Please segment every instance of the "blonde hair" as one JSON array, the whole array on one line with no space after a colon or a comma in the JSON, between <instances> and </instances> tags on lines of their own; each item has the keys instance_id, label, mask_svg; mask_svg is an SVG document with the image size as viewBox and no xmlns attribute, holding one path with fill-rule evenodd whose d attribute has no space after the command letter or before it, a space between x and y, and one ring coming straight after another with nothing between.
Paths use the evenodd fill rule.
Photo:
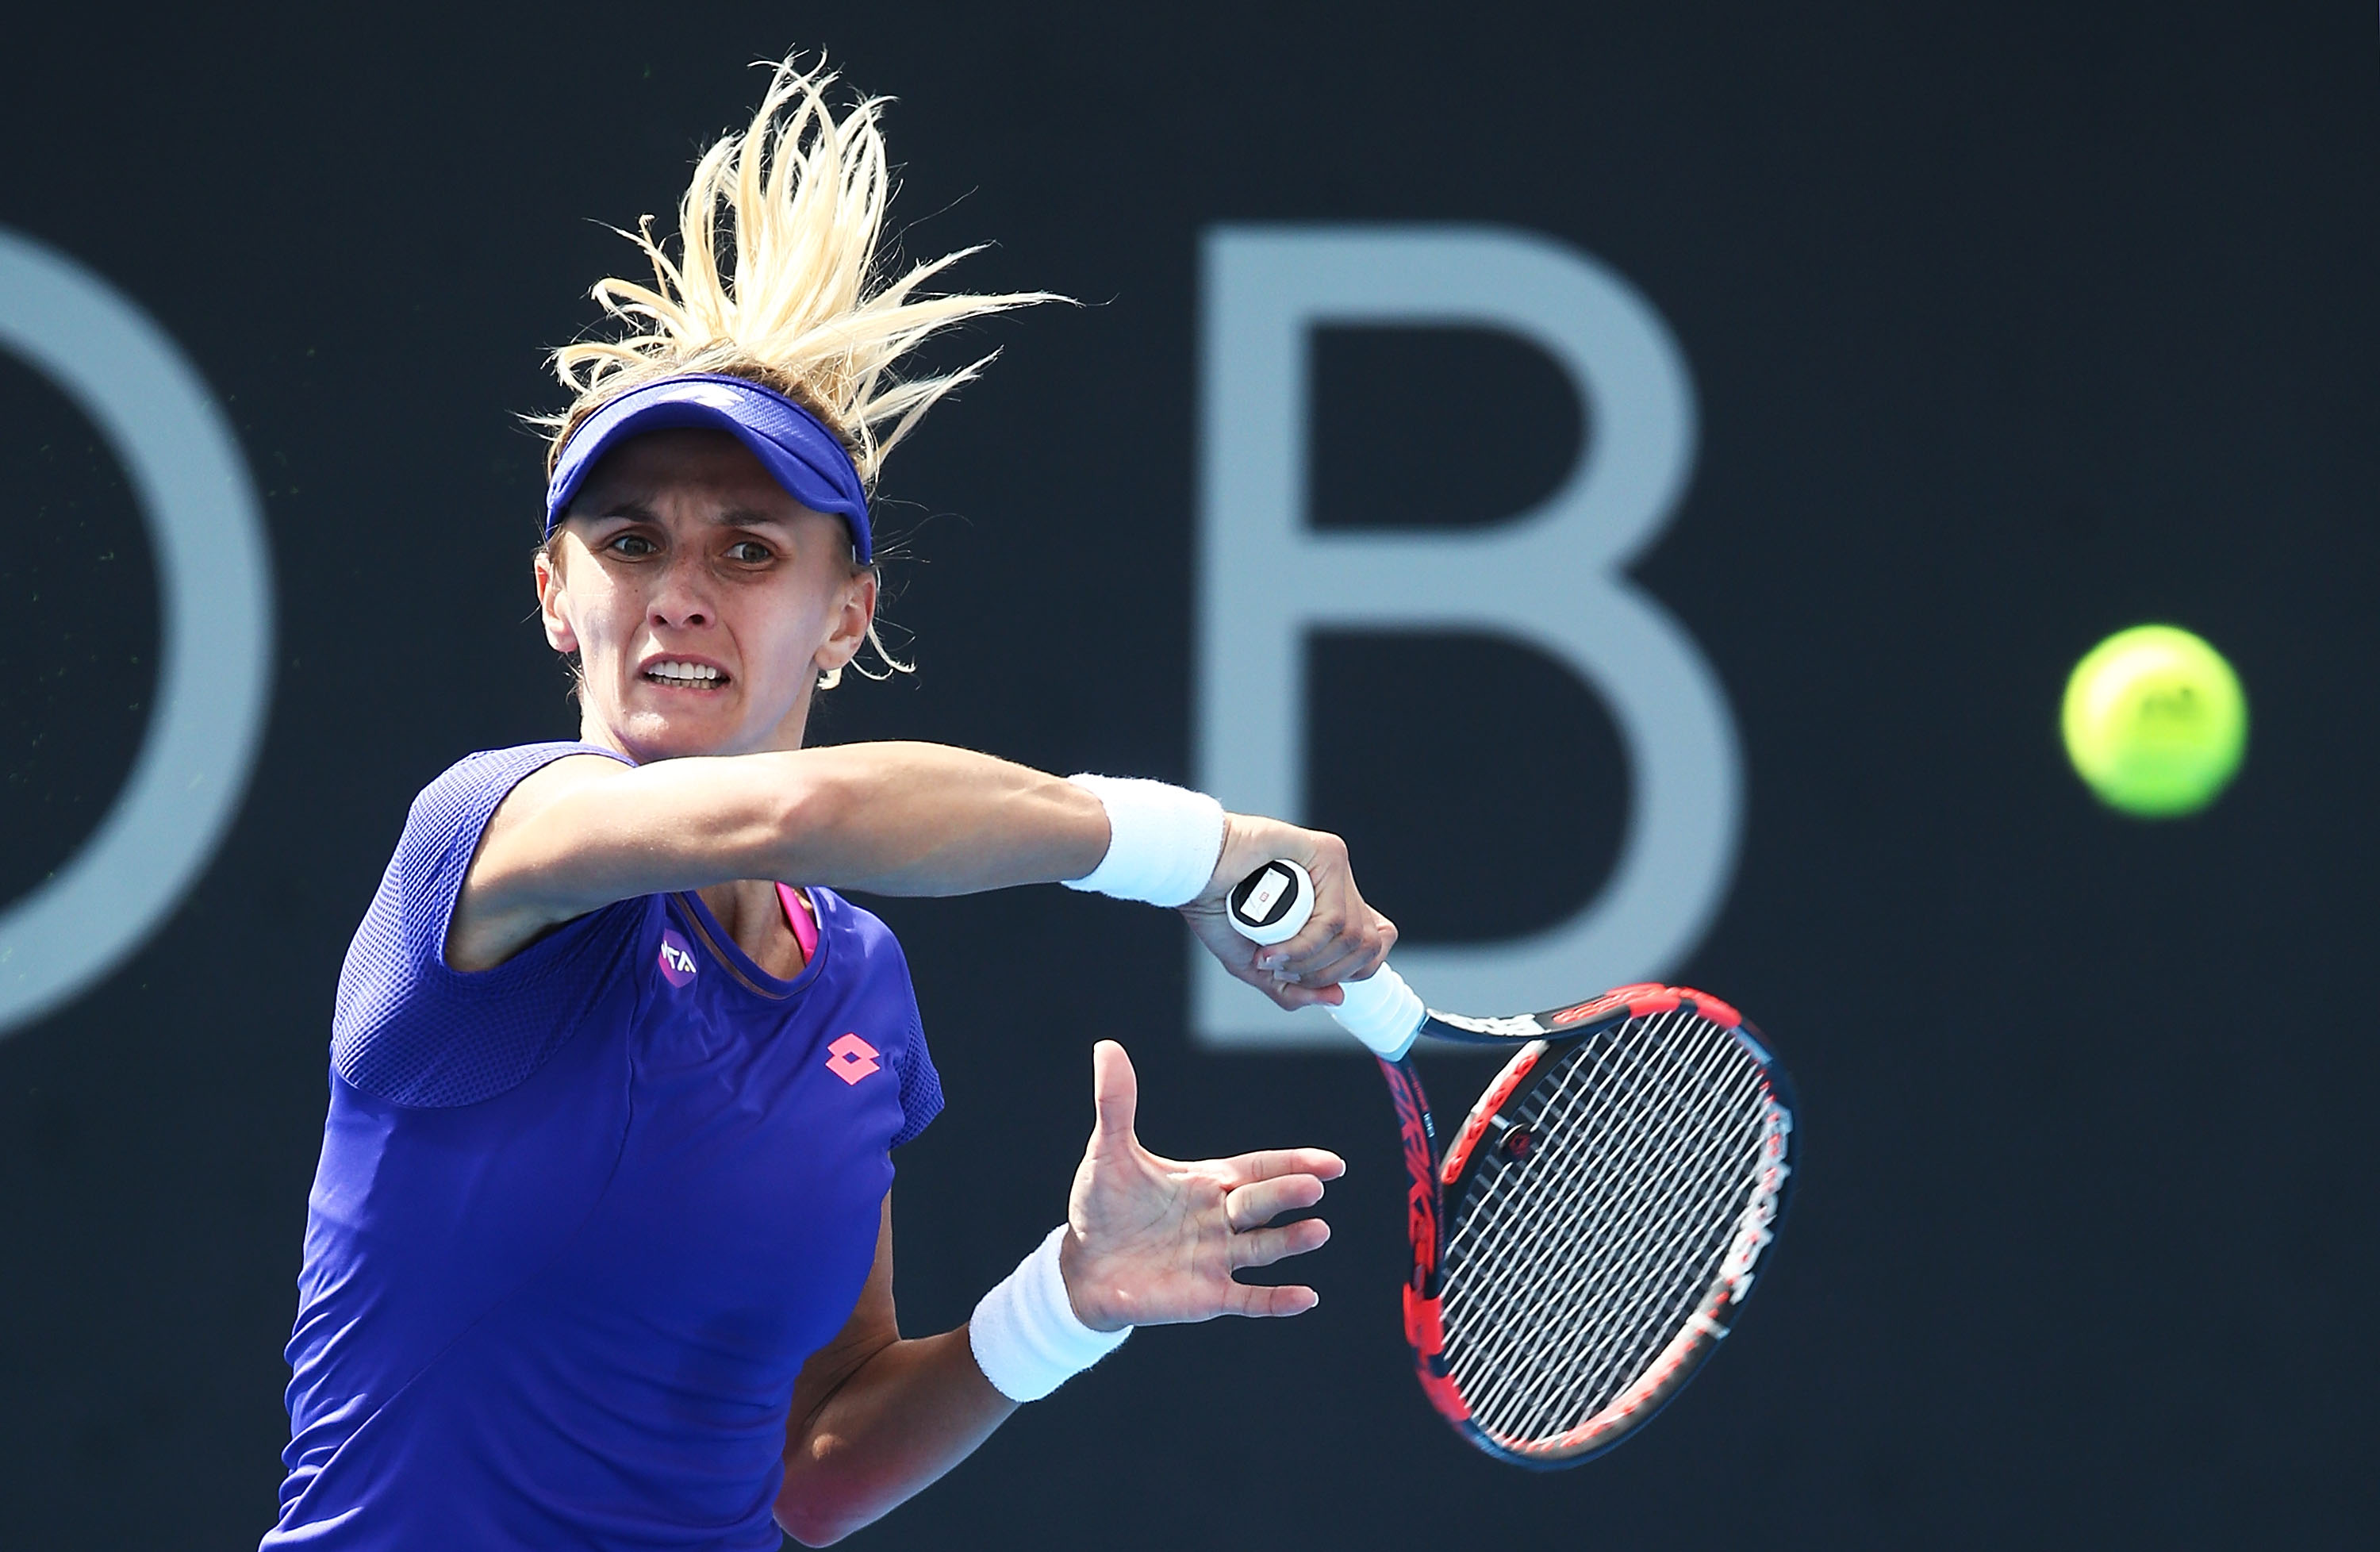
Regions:
<instances>
[{"instance_id":1,"label":"blonde hair","mask_svg":"<svg viewBox=\"0 0 2380 1552\"><path fill-rule=\"evenodd\" d=\"M997 350L947 374L903 378L897 365L928 337L974 318L1060 297L1051 293L928 294L924 285L980 248L965 249L888 276L882 227L893 188L878 119L888 99L863 97L838 119L824 95L839 78L820 62L806 70L795 55L774 66L770 87L747 130L723 136L701 156L679 208L677 257L654 239L650 215L623 236L638 245L652 272L651 285L607 276L590 293L608 316L626 327L619 337L565 345L551 357L559 380L577 395L565 412L537 420L550 430L549 475L573 430L605 402L645 382L697 371L737 376L786 395L818 417L844 442L865 485L872 491L884 458L937 401L980 372ZM869 639L892 670L908 671L885 650L871 624Z\"/></svg>"}]
</instances>

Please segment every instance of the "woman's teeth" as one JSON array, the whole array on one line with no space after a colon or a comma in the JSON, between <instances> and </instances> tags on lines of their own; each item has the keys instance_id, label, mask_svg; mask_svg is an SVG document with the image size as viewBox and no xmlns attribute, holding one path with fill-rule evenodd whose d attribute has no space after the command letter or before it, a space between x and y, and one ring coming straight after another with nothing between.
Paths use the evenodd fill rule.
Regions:
<instances>
[{"instance_id":1,"label":"woman's teeth","mask_svg":"<svg viewBox=\"0 0 2380 1552\"><path fill-rule=\"evenodd\" d=\"M646 677L665 685L680 687L715 687L724 678L720 670L710 665L667 661L654 665L646 671Z\"/></svg>"}]
</instances>

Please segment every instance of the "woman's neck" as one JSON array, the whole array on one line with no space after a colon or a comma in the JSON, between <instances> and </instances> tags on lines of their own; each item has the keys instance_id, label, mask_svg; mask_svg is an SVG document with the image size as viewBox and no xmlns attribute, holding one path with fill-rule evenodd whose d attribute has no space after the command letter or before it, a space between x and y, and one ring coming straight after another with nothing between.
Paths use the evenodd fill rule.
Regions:
<instances>
[{"instance_id":1,"label":"woman's neck","mask_svg":"<svg viewBox=\"0 0 2380 1552\"><path fill-rule=\"evenodd\" d=\"M762 970L781 980L792 980L799 975L808 960L786 915L788 903L781 899L774 880L736 880L706 887L696 892L729 937Z\"/></svg>"}]
</instances>

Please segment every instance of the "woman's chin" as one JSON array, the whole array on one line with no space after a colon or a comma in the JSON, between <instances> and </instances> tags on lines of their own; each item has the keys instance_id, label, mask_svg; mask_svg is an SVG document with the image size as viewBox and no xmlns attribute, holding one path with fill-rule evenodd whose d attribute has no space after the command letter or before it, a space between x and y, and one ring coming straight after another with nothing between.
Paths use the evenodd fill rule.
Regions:
<instances>
[{"instance_id":1,"label":"woman's chin","mask_svg":"<svg viewBox=\"0 0 2380 1552\"><path fill-rule=\"evenodd\" d=\"M683 707L623 709L613 715L595 719L613 733L614 741L640 763L667 758L739 752L747 742L744 729L729 705L707 706L698 703Z\"/></svg>"}]
</instances>

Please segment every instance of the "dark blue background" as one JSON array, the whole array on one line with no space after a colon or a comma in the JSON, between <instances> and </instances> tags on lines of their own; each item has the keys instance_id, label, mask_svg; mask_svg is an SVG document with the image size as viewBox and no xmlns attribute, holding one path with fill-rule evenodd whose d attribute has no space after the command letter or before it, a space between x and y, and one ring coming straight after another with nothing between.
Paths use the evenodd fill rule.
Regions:
<instances>
[{"instance_id":1,"label":"dark blue background","mask_svg":"<svg viewBox=\"0 0 2380 1552\"><path fill-rule=\"evenodd\" d=\"M1668 317L1697 377L1705 441L1687 505L1637 575L1704 645L1736 708L1748 755L1748 831L1734 892L1682 976L1735 999L1778 1037L1802 1080L1808 1149L1794 1219L1741 1336L1657 1427L1602 1462L1545 1479L1490 1466L1445 1435L1402 1369L1394 1137L1367 1062L1205 1055L1187 1042L1179 925L1059 891L882 907L908 944L953 1108L899 1162L899 1302L913 1332L953 1325L1055 1218L1087 1122L1087 1045L1120 1036L1141 1065L1145 1137L1177 1155L1314 1141L1350 1156L1307 1318L1148 1332L854 1545L1711 1546L1746 1538L1797 1547L2340 1545L2375 1512L2369 1019L2375 562L2374 27L2370 8L2210 5L1127 7L470 7L370 14L57 6L9 19L0 221L70 251L156 314L228 403L266 498L281 590L273 721L243 816L200 888L129 967L0 1049L0 1545L248 1547L273 1519L281 1378L336 968L415 790L467 749L568 734L564 679L528 619L540 448L513 418L559 402L539 356L594 320L584 288L631 257L598 223L672 210L693 154L757 97L746 61L823 42L892 113L913 252L994 239L964 279L1083 297L978 331L1004 358L890 462L889 523L910 536L890 617L916 633L917 678L831 696L824 737L937 737L1039 764L1188 777L1196 236L1218 220L1484 220L1545 231L1613 263ZM1410 638L1319 642L1315 817L1345 830L1370 891L1419 939L1545 921L1590 892L1621 823L1613 735L1591 699L1535 660ZM53 390L0 363L2 896L38 882L95 823L137 747L157 637L147 548L120 475ZM1526 506L1592 432L1554 372L1509 340L1418 334L1322 340L1316 503L1329 522L1486 521ZM2053 721L2066 668L2105 633L2151 618L2195 627L2233 658L2256 719L2240 783L2203 818L2147 827L2097 809L2061 763ZM1462 427L1476 469L1415 467L1406 427ZM1451 1109L1488 1073L1461 1059L1429 1068ZM1456 888L1468 857L1505 882L1492 901Z\"/></svg>"}]
</instances>

